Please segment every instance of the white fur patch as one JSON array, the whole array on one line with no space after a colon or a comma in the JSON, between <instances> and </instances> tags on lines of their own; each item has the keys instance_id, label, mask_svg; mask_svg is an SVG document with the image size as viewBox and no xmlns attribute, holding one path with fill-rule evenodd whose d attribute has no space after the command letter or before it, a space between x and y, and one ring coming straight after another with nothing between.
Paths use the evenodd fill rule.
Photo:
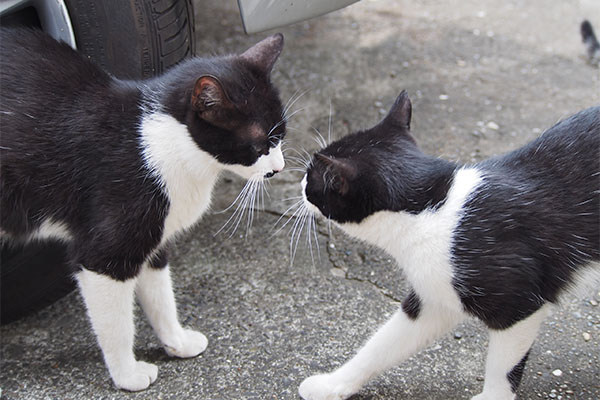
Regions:
<instances>
[{"instance_id":1,"label":"white fur patch","mask_svg":"<svg viewBox=\"0 0 600 400\"><path fill-rule=\"evenodd\" d=\"M355 393L370 379L405 360L456 325L462 318L462 314L445 312L441 309L436 307L426 307L416 320L412 320L401 310L397 311L369 340L352 359L332 373L313 376L304 380L299 388L299 393L304 400L316 400L344 399Z\"/></svg>"},{"instance_id":2,"label":"white fur patch","mask_svg":"<svg viewBox=\"0 0 600 400\"><path fill-rule=\"evenodd\" d=\"M451 261L451 250L454 232L463 211L463 207L470 195L482 180L481 173L473 168L465 168L457 171L444 204L437 210L425 210L416 215L405 212L380 211L370 216L360 223L351 223L339 224L342 229L353 236L380 247L393 255L422 301L431 304L442 304L446 307L455 310L462 310L462 304L452 284L453 268Z\"/></svg>"},{"instance_id":3,"label":"white fur patch","mask_svg":"<svg viewBox=\"0 0 600 400\"><path fill-rule=\"evenodd\" d=\"M140 130L140 138L143 156L147 166L160 181L170 201L170 206L165 223L163 242L169 239L175 234L192 226L210 206L212 188L217 180L222 167L211 155L201 150L192 139L186 127L171 116L160 112L156 112L143 117Z\"/></svg>"},{"instance_id":4,"label":"white fur patch","mask_svg":"<svg viewBox=\"0 0 600 400\"><path fill-rule=\"evenodd\" d=\"M67 242L72 241L73 237L67 225L62 222L57 222L52 219L48 218L42 222L38 228L34 230L24 237L16 237L5 231L0 229L0 237L9 239L10 240L22 241L25 243L38 240L43 240L52 239Z\"/></svg>"},{"instance_id":5,"label":"white fur patch","mask_svg":"<svg viewBox=\"0 0 600 400\"><path fill-rule=\"evenodd\" d=\"M176 304L170 276L169 266L159 269L155 269L145 265L136 280L136 295L153 328L160 339L169 355L183 358L196 356L205 350L208 342L206 337L202 334L182 327L178 322Z\"/></svg>"},{"instance_id":6,"label":"white fur patch","mask_svg":"<svg viewBox=\"0 0 600 400\"><path fill-rule=\"evenodd\" d=\"M527 318L518 322L507 329L498 331L494 330L490 330L488 353L486 363L486 367L484 388L482 393L474 397L473 400L512 400L517 396L512 392L510 382L507 377L508 373L518 364L531 347L541 324L552 308L551 304L547 304Z\"/></svg>"},{"instance_id":7,"label":"white fur patch","mask_svg":"<svg viewBox=\"0 0 600 400\"><path fill-rule=\"evenodd\" d=\"M156 379L158 370L155 365L135 360L133 352L134 330L133 312L135 279L122 282L114 280L109 277L89 271L84 269L76 275L92 326L102 350L105 362L112 378L117 387L132 391L144 390Z\"/></svg>"},{"instance_id":8,"label":"white fur patch","mask_svg":"<svg viewBox=\"0 0 600 400\"><path fill-rule=\"evenodd\" d=\"M69 229L66 224L61 222L57 222L51 219L47 219L42 222L38 228L29 234L25 240L27 242L36 240L53 239L60 240L66 242L72 241L72 235Z\"/></svg>"},{"instance_id":9,"label":"white fur patch","mask_svg":"<svg viewBox=\"0 0 600 400\"><path fill-rule=\"evenodd\" d=\"M596 290L600 287L600 262L592 262L587 265L579 268L578 269L573 278L573 282L569 286L569 287L559 298L559 302L564 300L565 297L574 295L581 298L589 295L591 291Z\"/></svg>"},{"instance_id":10,"label":"white fur patch","mask_svg":"<svg viewBox=\"0 0 600 400\"><path fill-rule=\"evenodd\" d=\"M281 142L274 148L270 149L269 153L258 158L256 162L251 166L233 165L224 165L224 168L235 173L241 177L249 179L261 180L266 174L274 172L279 172L284 168L285 164L283 154L281 148L282 144Z\"/></svg>"}]
</instances>

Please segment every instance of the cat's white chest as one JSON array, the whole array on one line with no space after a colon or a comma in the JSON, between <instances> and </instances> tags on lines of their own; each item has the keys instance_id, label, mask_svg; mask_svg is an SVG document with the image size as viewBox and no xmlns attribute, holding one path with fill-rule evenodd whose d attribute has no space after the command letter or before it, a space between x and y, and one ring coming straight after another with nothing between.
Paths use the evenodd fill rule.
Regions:
<instances>
[{"instance_id":1,"label":"cat's white chest","mask_svg":"<svg viewBox=\"0 0 600 400\"><path fill-rule=\"evenodd\" d=\"M384 249L394 257L422 301L461 311L462 306L457 292L454 287L454 271L451 252L455 229L462 214L463 207L468 197L481 181L480 173L474 169L464 169L457 172L452 186L445 202L438 210L426 210L418 214L384 211L373 214L359 224L345 224L341 227L350 234Z\"/></svg>"},{"instance_id":2,"label":"cat's white chest","mask_svg":"<svg viewBox=\"0 0 600 400\"><path fill-rule=\"evenodd\" d=\"M212 189L216 180L217 175L211 178L207 177L203 179L195 179L192 177L182 182L183 179L172 183L167 182L168 193L170 201L170 204L164 225L163 241L167 240L177 233L190 227L197 222L210 206Z\"/></svg>"},{"instance_id":3,"label":"cat's white chest","mask_svg":"<svg viewBox=\"0 0 600 400\"><path fill-rule=\"evenodd\" d=\"M168 115L160 112L146 115L142 120L140 131L140 142L144 159L150 171L161 183L169 199L169 206L165 219L162 243L169 240L172 236L194 225L208 209L210 205L212 189L218 178L221 168L215 159L205 152L200 150L187 131L187 127Z\"/></svg>"}]
</instances>

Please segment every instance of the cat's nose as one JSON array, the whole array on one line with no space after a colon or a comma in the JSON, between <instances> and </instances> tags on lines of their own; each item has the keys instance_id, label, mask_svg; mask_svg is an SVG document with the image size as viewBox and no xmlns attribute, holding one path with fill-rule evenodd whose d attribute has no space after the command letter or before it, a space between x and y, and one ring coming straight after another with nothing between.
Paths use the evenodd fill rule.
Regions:
<instances>
[{"instance_id":1,"label":"cat's nose","mask_svg":"<svg viewBox=\"0 0 600 400\"><path fill-rule=\"evenodd\" d=\"M264 177L265 178L270 178L274 176L275 174L279 172L280 171L275 170L265 174Z\"/></svg>"}]
</instances>

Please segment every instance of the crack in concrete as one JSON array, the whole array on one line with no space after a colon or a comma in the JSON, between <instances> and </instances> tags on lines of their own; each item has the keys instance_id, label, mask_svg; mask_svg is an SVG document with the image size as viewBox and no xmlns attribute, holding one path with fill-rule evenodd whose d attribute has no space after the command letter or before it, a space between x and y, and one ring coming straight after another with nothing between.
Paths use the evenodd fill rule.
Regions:
<instances>
[{"instance_id":1,"label":"crack in concrete","mask_svg":"<svg viewBox=\"0 0 600 400\"><path fill-rule=\"evenodd\" d=\"M349 277L347 273L345 279L349 280L354 281L371 284L373 286L385 297L397 303L401 303L402 299L397 298L391 294L387 293L385 288L379 285L375 282L366 279L362 279L357 277Z\"/></svg>"},{"instance_id":2,"label":"crack in concrete","mask_svg":"<svg viewBox=\"0 0 600 400\"><path fill-rule=\"evenodd\" d=\"M344 272L340 276L349 281L355 281L372 285L385 297L397 303L401 303L403 299L399 299L387 292L386 288L381 286L375 282L357 277L352 277L350 276L347 268L336 260L336 256L333 252L335 248L331 246L333 237L329 229L317 229L317 234L325 238L329 263L330 262L334 268ZM261 211L277 217L285 216L284 213L273 210L265 209ZM323 228L323 222L320 218L317 223L318 227ZM295 216L290 216L290 218L298 218Z\"/></svg>"},{"instance_id":3,"label":"crack in concrete","mask_svg":"<svg viewBox=\"0 0 600 400\"><path fill-rule=\"evenodd\" d=\"M355 281L372 285L374 287L385 297L397 303L401 303L403 299L399 299L387 292L386 288L381 286L375 282L365 279L358 277L351 277L349 274L348 268L338 262L336 255L333 252L335 247L330 245L331 241L331 234L319 232L321 234L328 237L327 246L327 251L329 260L335 269L343 270L343 275L344 279L351 281Z\"/></svg>"}]
</instances>

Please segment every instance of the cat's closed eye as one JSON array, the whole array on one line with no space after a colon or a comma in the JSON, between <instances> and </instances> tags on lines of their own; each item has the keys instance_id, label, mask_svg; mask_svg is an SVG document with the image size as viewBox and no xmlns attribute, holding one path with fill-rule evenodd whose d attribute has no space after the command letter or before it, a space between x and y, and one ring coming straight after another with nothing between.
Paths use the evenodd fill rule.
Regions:
<instances>
[{"instance_id":1,"label":"cat's closed eye","mask_svg":"<svg viewBox=\"0 0 600 400\"><path fill-rule=\"evenodd\" d=\"M252 147L252 149L258 157L265 155L268 155L270 150L268 146L261 144L253 144Z\"/></svg>"}]
</instances>

